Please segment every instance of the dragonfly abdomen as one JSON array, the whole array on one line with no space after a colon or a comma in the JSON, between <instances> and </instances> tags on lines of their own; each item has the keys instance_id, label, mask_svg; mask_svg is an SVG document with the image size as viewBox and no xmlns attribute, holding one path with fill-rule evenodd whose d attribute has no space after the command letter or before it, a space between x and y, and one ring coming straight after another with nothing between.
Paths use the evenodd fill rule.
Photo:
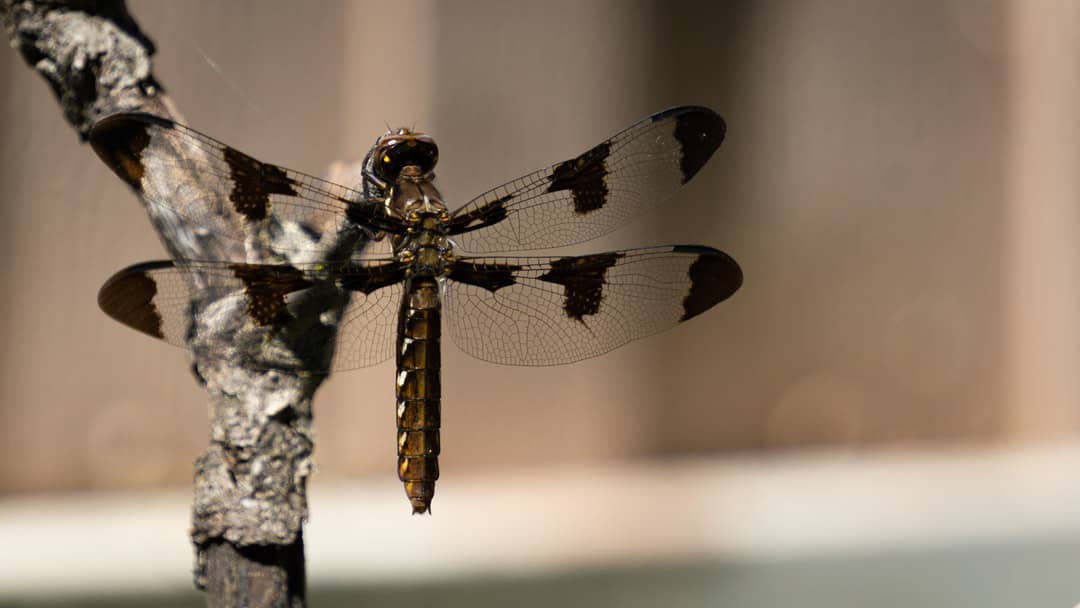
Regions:
<instances>
[{"instance_id":1,"label":"dragonfly abdomen","mask_svg":"<svg viewBox=\"0 0 1080 608\"><path fill-rule=\"evenodd\" d=\"M415 513L428 513L439 473L437 456L440 452L439 432L440 424L440 306L438 286L434 277L416 277L408 281L405 297L400 308L397 356L397 387L398 473Z\"/></svg>"}]
</instances>

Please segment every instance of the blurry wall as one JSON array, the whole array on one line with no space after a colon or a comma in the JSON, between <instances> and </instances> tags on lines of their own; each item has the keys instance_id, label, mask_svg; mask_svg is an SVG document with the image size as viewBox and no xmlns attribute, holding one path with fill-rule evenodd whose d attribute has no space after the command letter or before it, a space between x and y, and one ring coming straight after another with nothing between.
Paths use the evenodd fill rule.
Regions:
<instances>
[{"instance_id":1,"label":"blurry wall","mask_svg":"<svg viewBox=\"0 0 1080 608\"><path fill-rule=\"evenodd\" d=\"M1035 94L1016 96L1047 49L1037 41L1069 31L1017 35L1018 2L779 2L682 3L609 1L493 2L323 2L315 9L286 2L131 2L131 11L159 47L155 71L194 127L268 161L320 175L334 159L359 159L386 125L413 125L439 140L441 191L457 205L486 188L578 153L652 111L683 103L713 106L729 121L728 139L706 169L674 199L632 226L575 251L669 243L707 243L733 254L744 268L747 283L735 297L692 323L576 366L532 369L490 366L444 346L444 470L454 470L814 445L868 448L882 445L1042 438L1075 431L1076 306L1031 307L1015 294L1037 288L1043 240L1052 239L1059 296L1075 303L1076 224L1060 221L1066 187L1040 223L1024 220L1044 192L1027 170L1042 167L1043 136L1073 143L1058 151L1075 162L1075 136L1025 121L1043 110ZM205 443L205 398L189 374L184 354L115 324L95 308L96 289L114 270L164 255L138 203L63 123L46 85L12 53L0 53L0 248L6 297L0 299L0 491L20 491L188 483L191 462ZM386 365L334 376L315 400L321 478L393 475L393 371ZM1056 346L1053 367L1043 365L1047 341ZM1036 82L1069 73L1070 62ZM1055 386L1051 400L1032 389ZM1055 108L1075 122L1073 106Z\"/></svg>"},{"instance_id":2,"label":"blurry wall","mask_svg":"<svg viewBox=\"0 0 1080 608\"><path fill-rule=\"evenodd\" d=\"M1044 4L1014 2L1009 13L1011 34L1009 147L1007 152L1009 177L1006 227L1007 277L1006 365L1008 377L1007 397L1010 409L1006 424L1014 436L1033 437L1073 432L1078 423L1080 396L1080 273L1076 272L1080 253L1080 204L1080 180L1076 168L1080 153L1080 84L1076 76L1080 54L1080 4L1058 0Z\"/></svg>"}]
</instances>

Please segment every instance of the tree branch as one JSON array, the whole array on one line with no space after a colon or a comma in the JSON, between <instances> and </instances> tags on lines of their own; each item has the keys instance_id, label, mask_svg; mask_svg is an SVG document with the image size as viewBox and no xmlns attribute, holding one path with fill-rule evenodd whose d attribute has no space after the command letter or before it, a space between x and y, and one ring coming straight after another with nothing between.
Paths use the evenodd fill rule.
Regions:
<instances>
[{"instance_id":1,"label":"tree branch","mask_svg":"<svg viewBox=\"0 0 1080 608\"><path fill-rule=\"evenodd\" d=\"M160 88L151 74L151 57L155 51L153 44L139 29L121 0L24 1L20 0L0 0L0 21L9 35L12 46L18 50L26 62L44 77L58 99L65 116L84 140L94 122L106 115L119 111L139 109L155 113L168 113Z\"/></svg>"},{"instance_id":2,"label":"tree branch","mask_svg":"<svg viewBox=\"0 0 1080 608\"><path fill-rule=\"evenodd\" d=\"M206 592L209 606L234 607L248 606L303 607L305 584L302 526L307 514L306 482L311 470L311 398L325 376L308 371L325 369L332 354L334 329L320 324L328 339L291 341L285 335L267 341L264 335L248 335L242 328L244 310L233 309L199 317L210 322L195 327L189 344L195 357L193 369L210 394L212 408L210 446L196 463L192 537L197 551L195 583ZM60 103L64 116L84 141L95 121L118 111L141 111L183 122L152 73L153 44L139 29L121 0L0 0L0 22L27 63L46 79ZM240 243L221 238L217 226L240 221L228 205L187 214L144 199L149 216L171 256L177 260L244 260L272 250L272 243ZM338 293L314 290L301 304L305 311L297 320L315 319L328 310L340 312L346 303ZM178 186L201 188L204 177L167 161L168 172L158 177ZM295 365L269 372L257 362L280 356L282 350ZM198 225L186 220L198 216Z\"/></svg>"}]
</instances>

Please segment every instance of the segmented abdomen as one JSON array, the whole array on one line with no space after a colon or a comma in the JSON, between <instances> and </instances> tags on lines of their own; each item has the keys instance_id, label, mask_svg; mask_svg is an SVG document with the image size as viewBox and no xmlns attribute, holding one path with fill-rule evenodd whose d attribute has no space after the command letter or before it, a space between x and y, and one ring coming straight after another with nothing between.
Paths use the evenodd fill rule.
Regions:
<instances>
[{"instance_id":1,"label":"segmented abdomen","mask_svg":"<svg viewBox=\"0 0 1080 608\"><path fill-rule=\"evenodd\" d=\"M429 511L439 473L438 468L440 412L440 305L437 281L432 277L418 277L408 280L400 311L397 351L397 387L398 473L415 513L423 513Z\"/></svg>"}]
</instances>

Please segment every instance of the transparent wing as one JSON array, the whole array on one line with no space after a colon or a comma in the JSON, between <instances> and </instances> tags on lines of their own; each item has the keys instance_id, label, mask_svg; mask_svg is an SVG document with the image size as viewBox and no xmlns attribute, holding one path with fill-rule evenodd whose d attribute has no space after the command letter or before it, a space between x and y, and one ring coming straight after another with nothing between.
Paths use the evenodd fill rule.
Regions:
<instances>
[{"instance_id":1,"label":"transparent wing","mask_svg":"<svg viewBox=\"0 0 1080 608\"><path fill-rule=\"evenodd\" d=\"M220 237L243 243L252 229L288 229L295 225L298 235L278 247L285 252L322 253L331 243L319 240L318 235L336 235L350 213L355 224L375 229L386 228L370 224L381 216L364 204L359 191L299 172L259 161L189 127L150 114L126 113L112 115L96 123L89 136L93 149L111 169L149 201ZM244 221L227 221L234 213Z\"/></svg>"},{"instance_id":2,"label":"transparent wing","mask_svg":"<svg viewBox=\"0 0 1080 608\"><path fill-rule=\"evenodd\" d=\"M731 296L742 284L742 273L736 262L722 251L700 246L666 246L569 257L464 257L454 263L447 282L444 325L448 326L450 338L465 352L482 360L505 364L539 366L569 363L603 354L630 341L664 331L699 314Z\"/></svg>"},{"instance_id":3,"label":"transparent wing","mask_svg":"<svg viewBox=\"0 0 1080 608\"><path fill-rule=\"evenodd\" d=\"M393 356L397 329L397 317L403 294L403 283L396 283L366 295L353 292L349 305L343 313L333 360L332 369L340 371L366 367L387 361Z\"/></svg>"},{"instance_id":4,"label":"transparent wing","mask_svg":"<svg viewBox=\"0 0 1080 608\"><path fill-rule=\"evenodd\" d=\"M272 332L291 332L299 341L308 336L333 336L326 326L335 320L333 316L322 317L315 321L321 327L296 327L294 323L305 300L303 296L311 290L329 290L349 300L340 317L335 354L329 369L344 370L374 365L392 357L404 268L395 261L352 263L329 266L323 265L297 266L201 262L191 262L179 267L169 260L138 264L124 269L109 278L98 293L99 307L113 319L141 332L180 347L187 347L187 337L193 326L212 324L220 330L221 319L245 318L244 325ZM238 307L243 314L221 315L226 311L236 312Z\"/></svg>"},{"instance_id":5,"label":"transparent wing","mask_svg":"<svg viewBox=\"0 0 1080 608\"><path fill-rule=\"evenodd\" d=\"M574 158L516 179L482 194L453 213L450 230L462 250L473 252L504 252L565 246L598 237L626 223L643 211L659 204L692 178L708 160L723 141L726 129L723 119L710 109L701 107L679 107L656 114L639 122Z\"/></svg>"}]
</instances>

